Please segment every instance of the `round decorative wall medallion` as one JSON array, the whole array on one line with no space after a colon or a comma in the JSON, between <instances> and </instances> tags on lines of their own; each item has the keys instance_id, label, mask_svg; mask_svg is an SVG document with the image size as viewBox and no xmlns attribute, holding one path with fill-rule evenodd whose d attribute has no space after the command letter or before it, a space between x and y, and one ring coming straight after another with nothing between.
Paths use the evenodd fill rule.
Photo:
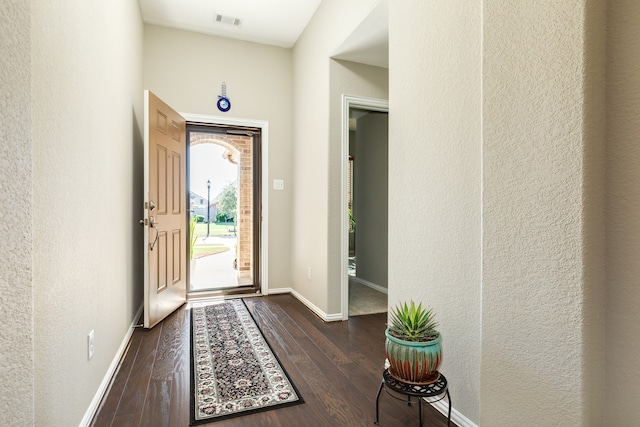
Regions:
<instances>
[{"instance_id":1,"label":"round decorative wall medallion","mask_svg":"<svg viewBox=\"0 0 640 427\"><path fill-rule=\"evenodd\" d=\"M219 98L217 102L217 107L220 111L225 112L229 111L231 107L231 103L230 103L229 99L223 96L219 96L218 98Z\"/></svg>"}]
</instances>

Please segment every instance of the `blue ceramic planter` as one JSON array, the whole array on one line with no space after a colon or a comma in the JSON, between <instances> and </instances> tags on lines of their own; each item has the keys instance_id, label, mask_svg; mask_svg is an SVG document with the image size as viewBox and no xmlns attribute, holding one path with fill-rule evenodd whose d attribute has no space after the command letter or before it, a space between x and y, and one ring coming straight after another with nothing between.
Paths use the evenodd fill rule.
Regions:
<instances>
[{"instance_id":1,"label":"blue ceramic planter","mask_svg":"<svg viewBox=\"0 0 640 427\"><path fill-rule=\"evenodd\" d=\"M420 342L406 341L392 336L387 328L385 332L386 338L386 356L390 364L389 373L396 379L405 383L420 385L432 383L438 379L439 375L438 370L442 361L441 335L440 334L433 340L426 342Z\"/></svg>"}]
</instances>

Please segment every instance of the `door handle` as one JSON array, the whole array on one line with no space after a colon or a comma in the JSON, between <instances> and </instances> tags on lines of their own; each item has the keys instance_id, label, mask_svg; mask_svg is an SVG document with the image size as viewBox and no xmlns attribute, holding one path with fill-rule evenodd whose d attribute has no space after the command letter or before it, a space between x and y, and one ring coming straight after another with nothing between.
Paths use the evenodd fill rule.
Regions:
<instances>
[{"instance_id":1,"label":"door handle","mask_svg":"<svg viewBox=\"0 0 640 427\"><path fill-rule=\"evenodd\" d=\"M151 216L147 219L141 219L139 220L139 224L143 226L148 225L149 225L150 229L155 229L155 237L153 241L154 242L149 243L149 248L152 252L158 240L159 236L159 231L156 226L158 225L158 224L153 216Z\"/></svg>"},{"instance_id":2,"label":"door handle","mask_svg":"<svg viewBox=\"0 0 640 427\"><path fill-rule=\"evenodd\" d=\"M156 226L158 224L153 216L149 216L149 223L150 229L155 229L155 238L152 243L149 244L150 251L153 251L159 237L159 231Z\"/></svg>"},{"instance_id":3,"label":"door handle","mask_svg":"<svg viewBox=\"0 0 640 427\"><path fill-rule=\"evenodd\" d=\"M151 228L155 228L155 227L160 224L156 222L153 216L149 217L149 219L141 219L137 222L142 226L150 225Z\"/></svg>"}]
</instances>

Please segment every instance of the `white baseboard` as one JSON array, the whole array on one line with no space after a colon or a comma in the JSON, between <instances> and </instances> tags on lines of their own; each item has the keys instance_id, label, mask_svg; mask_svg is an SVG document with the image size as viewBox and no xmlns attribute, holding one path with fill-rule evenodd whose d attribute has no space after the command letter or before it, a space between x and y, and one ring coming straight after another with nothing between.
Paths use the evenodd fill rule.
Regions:
<instances>
[{"instance_id":1,"label":"white baseboard","mask_svg":"<svg viewBox=\"0 0 640 427\"><path fill-rule=\"evenodd\" d=\"M275 288L267 290L269 291L263 295L286 294L288 293L292 295L306 306L318 316L323 320L327 322L338 321L342 321L342 314L327 314L316 306L303 296L292 288Z\"/></svg>"},{"instance_id":2,"label":"white baseboard","mask_svg":"<svg viewBox=\"0 0 640 427\"><path fill-rule=\"evenodd\" d=\"M352 281L371 288L377 291L381 292L385 294L388 294L388 288L383 287L379 285L356 276L349 276L349 281Z\"/></svg>"},{"instance_id":3,"label":"white baseboard","mask_svg":"<svg viewBox=\"0 0 640 427\"><path fill-rule=\"evenodd\" d=\"M451 415L451 419L457 426L462 427L478 427L477 425L467 418L454 408L452 408ZM430 404L446 417L448 413L449 403L443 399L437 402Z\"/></svg>"},{"instance_id":4,"label":"white baseboard","mask_svg":"<svg viewBox=\"0 0 640 427\"><path fill-rule=\"evenodd\" d=\"M341 321L342 319L342 313L331 314L327 314L316 306L303 296L293 289L290 290L291 294L305 305L323 320L326 322Z\"/></svg>"},{"instance_id":5,"label":"white baseboard","mask_svg":"<svg viewBox=\"0 0 640 427\"><path fill-rule=\"evenodd\" d=\"M143 305L141 305L134 318L129 329L120 345L98 389L85 414L78 427L88 427L96 413L120 362L128 345L135 328L143 310Z\"/></svg>"},{"instance_id":6,"label":"white baseboard","mask_svg":"<svg viewBox=\"0 0 640 427\"><path fill-rule=\"evenodd\" d=\"M279 294L292 293L292 288L288 287L290 288L271 288L262 294L264 295Z\"/></svg>"}]
</instances>

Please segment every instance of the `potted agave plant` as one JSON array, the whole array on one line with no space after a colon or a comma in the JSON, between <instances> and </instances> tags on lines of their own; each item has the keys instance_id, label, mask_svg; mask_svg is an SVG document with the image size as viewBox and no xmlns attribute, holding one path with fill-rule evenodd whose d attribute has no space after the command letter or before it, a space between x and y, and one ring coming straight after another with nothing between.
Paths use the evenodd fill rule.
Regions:
<instances>
[{"instance_id":1,"label":"potted agave plant","mask_svg":"<svg viewBox=\"0 0 640 427\"><path fill-rule=\"evenodd\" d=\"M438 325L434 318L432 309L423 308L421 302L417 307L412 300L409 305L405 302L397 305L390 314L390 323L385 331L386 339L386 354L389 364L389 374L399 381L410 384L423 385L435 382L439 377L439 369L442 359L441 334L435 329Z\"/></svg>"}]
</instances>

